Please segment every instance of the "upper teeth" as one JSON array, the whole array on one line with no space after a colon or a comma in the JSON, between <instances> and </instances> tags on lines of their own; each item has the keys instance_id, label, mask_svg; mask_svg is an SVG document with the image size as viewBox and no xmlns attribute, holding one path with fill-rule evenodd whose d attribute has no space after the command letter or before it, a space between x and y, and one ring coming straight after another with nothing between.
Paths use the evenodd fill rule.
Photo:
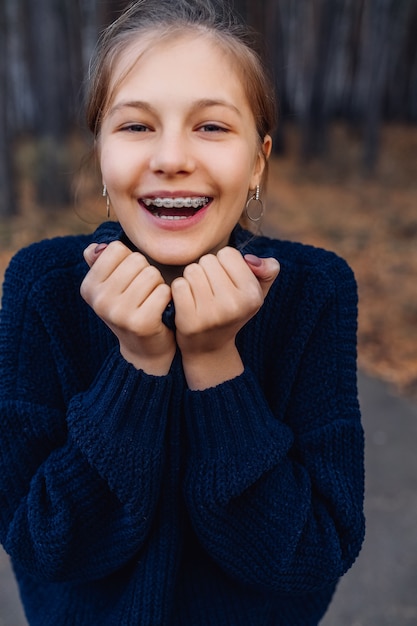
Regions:
<instances>
[{"instance_id":1,"label":"upper teeth","mask_svg":"<svg viewBox=\"0 0 417 626\"><path fill-rule=\"evenodd\" d=\"M147 206L154 206L160 208L198 208L205 205L208 201L208 197L188 197L166 198L159 198L144 198L143 203Z\"/></svg>"}]
</instances>

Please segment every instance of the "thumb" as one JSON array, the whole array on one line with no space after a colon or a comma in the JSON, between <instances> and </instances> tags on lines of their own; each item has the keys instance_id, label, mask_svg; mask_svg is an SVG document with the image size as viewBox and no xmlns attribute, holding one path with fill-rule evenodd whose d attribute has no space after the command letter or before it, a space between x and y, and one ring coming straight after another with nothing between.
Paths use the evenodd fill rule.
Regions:
<instances>
[{"instance_id":1,"label":"thumb","mask_svg":"<svg viewBox=\"0 0 417 626\"><path fill-rule=\"evenodd\" d=\"M108 245L104 243L98 244L96 243L92 243L85 249L83 254L85 260L90 268L94 265L95 262L107 246Z\"/></svg>"},{"instance_id":2,"label":"thumb","mask_svg":"<svg viewBox=\"0 0 417 626\"><path fill-rule=\"evenodd\" d=\"M280 264L274 257L265 258L261 258L251 254L246 254L244 258L249 267L258 280L260 284L264 296L265 298L269 290L279 273L280 269Z\"/></svg>"}]
</instances>

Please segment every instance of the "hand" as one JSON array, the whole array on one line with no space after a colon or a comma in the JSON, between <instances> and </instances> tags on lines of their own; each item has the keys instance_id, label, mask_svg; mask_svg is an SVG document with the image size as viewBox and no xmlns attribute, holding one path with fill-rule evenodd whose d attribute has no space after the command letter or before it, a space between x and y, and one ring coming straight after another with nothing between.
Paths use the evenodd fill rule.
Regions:
<instances>
[{"instance_id":1,"label":"hand","mask_svg":"<svg viewBox=\"0 0 417 626\"><path fill-rule=\"evenodd\" d=\"M270 288L280 272L280 263L274 258L261 258L251 254L245 254L244 259L259 282L263 294L264 300L267 295Z\"/></svg>"},{"instance_id":2,"label":"hand","mask_svg":"<svg viewBox=\"0 0 417 626\"><path fill-rule=\"evenodd\" d=\"M150 265L145 257L138 252L132 252L119 241L114 241L109 244L92 244L83 252L90 269L81 286L81 295L118 338L122 356L138 369L143 369L147 374L162 375L168 373L176 348L174 335L162 322L162 314L171 299L171 288L165 283L158 269Z\"/></svg>"},{"instance_id":3,"label":"hand","mask_svg":"<svg viewBox=\"0 0 417 626\"><path fill-rule=\"evenodd\" d=\"M226 246L215 255L209 254L202 257L198 263L193 263L185 268L183 277L176 279L171 286L176 313L177 342L182 354L184 370L189 386L194 389L202 389L219 383L239 375L243 370L243 365L235 344L235 339L238 332L258 311L279 271L279 263L274 259L259 259L250 254L246 262L237 250Z\"/></svg>"}]
</instances>

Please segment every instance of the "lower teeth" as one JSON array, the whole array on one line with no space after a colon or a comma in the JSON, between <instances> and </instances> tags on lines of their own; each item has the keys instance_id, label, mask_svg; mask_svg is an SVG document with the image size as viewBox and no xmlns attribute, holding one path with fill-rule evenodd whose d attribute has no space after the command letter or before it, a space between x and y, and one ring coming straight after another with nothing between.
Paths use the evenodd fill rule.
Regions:
<instances>
[{"instance_id":1,"label":"lower teeth","mask_svg":"<svg viewBox=\"0 0 417 626\"><path fill-rule=\"evenodd\" d=\"M157 214L158 218L166 220L184 220L191 216L179 215L175 215Z\"/></svg>"}]
</instances>

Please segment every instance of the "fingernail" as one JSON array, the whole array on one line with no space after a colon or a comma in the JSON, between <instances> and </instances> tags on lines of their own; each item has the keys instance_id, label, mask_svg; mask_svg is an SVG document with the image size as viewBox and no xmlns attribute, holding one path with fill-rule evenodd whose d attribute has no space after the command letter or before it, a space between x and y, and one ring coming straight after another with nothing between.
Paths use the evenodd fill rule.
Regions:
<instances>
[{"instance_id":1,"label":"fingernail","mask_svg":"<svg viewBox=\"0 0 417 626\"><path fill-rule=\"evenodd\" d=\"M258 267L262 265L262 259L252 254L246 254L244 257L247 262L256 267Z\"/></svg>"},{"instance_id":2,"label":"fingernail","mask_svg":"<svg viewBox=\"0 0 417 626\"><path fill-rule=\"evenodd\" d=\"M94 250L94 254L98 255L99 254L106 248L108 244L104 243L101 243L97 245Z\"/></svg>"}]
</instances>

